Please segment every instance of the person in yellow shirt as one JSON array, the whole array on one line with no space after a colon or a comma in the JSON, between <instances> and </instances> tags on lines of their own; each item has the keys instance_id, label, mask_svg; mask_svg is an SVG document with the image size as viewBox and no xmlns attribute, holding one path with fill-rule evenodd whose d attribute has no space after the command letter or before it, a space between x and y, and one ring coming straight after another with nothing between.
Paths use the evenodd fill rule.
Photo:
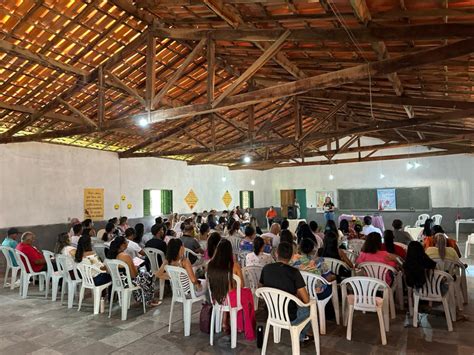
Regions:
<instances>
[{"instance_id":1,"label":"person in yellow shirt","mask_svg":"<svg viewBox=\"0 0 474 355\"><path fill-rule=\"evenodd\" d=\"M434 236L435 246L431 246L426 249L426 254L432 259L437 259L453 261L455 262L460 260L457 253L455 249L447 246L447 239L445 235L441 233L438 233Z\"/></svg>"}]
</instances>

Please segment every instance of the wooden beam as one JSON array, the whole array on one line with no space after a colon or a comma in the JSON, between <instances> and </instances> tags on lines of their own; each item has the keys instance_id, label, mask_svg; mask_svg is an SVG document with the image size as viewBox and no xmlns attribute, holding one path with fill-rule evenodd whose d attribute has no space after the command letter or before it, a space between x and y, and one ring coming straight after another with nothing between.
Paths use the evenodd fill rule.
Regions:
<instances>
[{"instance_id":1,"label":"wooden beam","mask_svg":"<svg viewBox=\"0 0 474 355\"><path fill-rule=\"evenodd\" d=\"M91 119L75 107L61 98L58 98L59 102L67 109L77 116L82 120L83 124L93 127L98 127L96 123Z\"/></svg>"},{"instance_id":2,"label":"wooden beam","mask_svg":"<svg viewBox=\"0 0 474 355\"><path fill-rule=\"evenodd\" d=\"M341 101L337 102L335 106L331 108L329 112L315 124L308 130L305 132L302 138L306 137L317 129L320 128L320 124L328 121L332 119L337 113L340 109L346 105L346 101Z\"/></svg>"},{"instance_id":3,"label":"wooden beam","mask_svg":"<svg viewBox=\"0 0 474 355\"><path fill-rule=\"evenodd\" d=\"M74 116L65 115L49 111L43 115L47 118L52 119L56 121L62 121L80 125L84 124L83 123L82 119ZM3 102L0 101L0 109L4 110L24 113L32 115L38 112L37 110L23 105L14 105Z\"/></svg>"},{"instance_id":4,"label":"wooden beam","mask_svg":"<svg viewBox=\"0 0 474 355\"><path fill-rule=\"evenodd\" d=\"M185 106L168 110L160 110L151 113L151 122L158 121L165 119L174 119L214 112L218 110L235 108L266 101L269 101L283 97L292 96L312 90L316 87L321 90L328 87L341 85L359 80L365 79L369 76L384 75L401 70L415 67L469 54L474 51L474 38L453 43L433 49L425 50L399 57L357 66L302 79L287 83L247 93L237 95L224 99L218 108L205 104L197 104Z\"/></svg>"},{"instance_id":5,"label":"wooden beam","mask_svg":"<svg viewBox=\"0 0 474 355\"><path fill-rule=\"evenodd\" d=\"M279 115L285 108L288 105L292 102L292 98L291 97L287 99L282 104L274 109L269 119L265 120L263 124L258 128L255 134L257 136L262 133L266 132L274 126L274 119L279 116Z\"/></svg>"},{"instance_id":6,"label":"wooden beam","mask_svg":"<svg viewBox=\"0 0 474 355\"><path fill-rule=\"evenodd\" d=\"M137 100L144 107L146 107L146 102L145 100L140 93L136 89L129 86L124 83L123 81L110 71L106 71L107 76L106 81L107 84L111 83L113 86L118 88L129 94L129 95Z\"/></svg>"},{"instance_id":7,"label":"wooden beam","mask_svg":"<svg viewBox=\"0 0 474 355\"><path fill-rule=\"evenodd\" d=\"M295 126L295 141L298 142L302 136L302 120L300 106L298 100L296 96L293 97L294 113L293 111Z\"/></svg>"},{"instance_id":8,"label":"wooden beam","mask_svg":"<svg viewBox=\"0 0 474 355\"><path fill-rule=\"evenodd\" d=\"M447 23L445 24L434 24L391 26L381 26L365 28L350 28L353 35L360 42L393 41L426 40L453 39L460 39L474 37L474 30L472 24L462 23ZM252 28L247 27L236 29L208 29L160 28L152 29L156 36L178 40L199 40L203 38L209 37L214 40L221 41L243 41L252 43L274 41L282 35L286 30L274 29ZM306 28L302 29L292 29L287 41L318 43L325 41L348 42L347 32L343 29L331 29Z\"/></svg>"},{"instance_id":9,"label":"wooden beam","mask_svg":"<svg viewBox=\"0 0 474 355\"><path fill-rule=\"evenodd\" d=\"M159 104L161 100L166 94L169 90L181 77L185 70L201 51L206 43L206 38L200 39L200 41L190 54L186 58L170 79L166 81L166 84L162 88L158 94L153 98L152 103L153 107Z\"/></svg>"},{"instance_id":10,"label":"wooden beam","mask_svg":"<svg viewBox=\"0 0 474 355\"><path fill-rule=\"evenodd\" d=\"M80 80L84 80L89 73L83 70L67 64L61 62L48 57L42 54L38 53L31 52L30 50L20 47L9 42L4 40L0 40L0 51L4 52L12 56L19 57L40 65L64 72L71 75L79 76Z\"/></svg>"},{"instance_id":11,"label":"wooden beam","mask_svg":"<svg viewBox=\"0 0 474 355\"><path fill-rule=\"evenodd\" d=\"M254 74L261 68L278 52L285 42L289 35L291 31L287 30L267 49L264 52L247 70L229 86L226 89L220 96L213 101L212 106L215 107L219 105L222 101L225 98L237 90L245 82Z\"/></svg>"},{"instance_id":12,"label":"wooden beam","mask_svg":"<svg viewBox=\"0 0 474 355\"><path fill-rule=\"evenodd\" d=\"M207 81L207 93L208 103L212 103L214 101L215 91L215 67L216 63L215 48L215 42L211 38L207 38L207 76L208 74Z\"/></svg>"},{"instance_id":13,"label":"wooden beam","mask_svg":"<svg viewBox=\"0 0 474 355\"><path fill-rule=\"evenodd\" d=\"M230 6L226 6L223 0L203 0L204 4L206 4L209 8L226 22L233 28L237 28L244 22L242 18L238 12L234 8Z\"/></svg>"},{"instance_id":14,"label":"wooden beam","mask_svg":"<svg viewBox=\"0 0 474 355\"><path fill-rule=\"evenodd\" d=\"M98 117L99 127L102 127L104 123L105 119L105 85L104 68L100 65L98 72Z\"/></svg>"},{"instance_id":15,"label":"wooden beam","mask_svg":"<svg viewBox=\"0 0 474 355\"><path fill-rule=\"evenodd\" d=\"M145 106L148 111L154 110L155 106L154 99L155 95L156 77L156 39L152 33L148 33L147 37L146 58L146 67L145 100Z\"/></svg>"},{"instance_id":16,"label":"wooden beam","mask_svg":"<svg viewBox=\"0 0 474 355\"><path fill-rule=\"evenodd\" d=\"M250 105L247 110L248 110L248 139L251 141L253 141L255 137L255 117L254 106L252 105Z\"/></svg>"},{"instance_id":17,"label":"wooden beam","mask_svg":"<svg viewBox=\"0 0 474 355\"><path fill-rule=\"evenodd\" d=\"M211 114L210 116L211 128L211 137L212 147L212 151L215 151L216 143L216 129L215 118L215 114Z\"/></svg>"}]
</instances>

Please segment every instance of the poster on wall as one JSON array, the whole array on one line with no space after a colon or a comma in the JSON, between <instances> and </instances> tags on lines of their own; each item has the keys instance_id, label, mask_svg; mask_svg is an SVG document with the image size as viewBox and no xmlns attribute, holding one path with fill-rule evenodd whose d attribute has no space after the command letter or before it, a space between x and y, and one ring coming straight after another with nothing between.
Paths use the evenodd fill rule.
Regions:
<instances>
[{"instance_id":1,"label":"poster on wall","mask_svg":"<svg viewBox=\"0 0 474 355\"><path fill-rule=\"evenodd\" d=\"M102 220L104 219L104 189L100 188L84 188L84 219L92 219L93 221Z\"/></svg>"},{"instance_id":2,"label":"poster on wall","mask_svg":"<svg viewBox=\"0 0 474 355\"><path fill-rule=\"evenodd\" d=\"M396 196L395 189L377 189L378 209L378 210L383 211L392 211L396 210Z\"/></svg>"},{"instance_id":3,"label":"poster on wall","mask_svg":"<svg viewBox=\"0 0 474 355\"><path fill-rule=\"evenodd\" d=\"M332 202L335 204L335 192L333 191L320 191L316 192L316 209L318 213L323 213L324 211L324 207L323 207L326 197L330 197Z\"/></svg>"},{"instance_id":4,"label":"poster on wall","mask_svg":"<svg viewBox=\"0 0 474 355\"><path fill-rule=\"evenodd\" d=\"M186 196L185 196L184 200L187 204L190 209L192 210L196 205L198 201L197 195L196 195L192 189L190 189L190 190Z\"/></svg>"},{"instance_id":5,"label":"poster on wall","mask_svg":"<svg viewBox=\"0 0 474 355\"><path fill-rule=\"evenodd\" d=\"M222 199L222 200L226 207L227 208L229 207L232 201L232 198L230 193L228 192L230 191L226 191L223 196Z\"/></svg>"}]
</instances>

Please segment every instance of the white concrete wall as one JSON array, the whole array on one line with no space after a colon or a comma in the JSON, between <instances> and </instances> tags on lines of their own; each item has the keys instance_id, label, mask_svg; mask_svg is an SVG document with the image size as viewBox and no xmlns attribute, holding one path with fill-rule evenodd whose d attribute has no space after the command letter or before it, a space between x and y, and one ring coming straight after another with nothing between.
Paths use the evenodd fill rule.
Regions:
<instances>
[{"instance_id":1,"label":"white concrete wall","mask_svg":"<svg viewBox=\"0 0 474 355\"><path fill-rule=\"evenodd\" d=\"M119 159L115 153L41 143L0 144L0 227L63 223L71 217L83 217L83 188L105 188L105 218L124 214L130 217L141 217L143 213L143 189L173 189L174 210L181 213L191 211L184 202L185 196L192 187L199 200L195 208L197 211L210 208L223 209L222 195L228 189L233 199L231 205L239 204L239 190L255 190L255 207L280 206L280 189L306 189L308 207L315 206L316 190L336 190L340 188L362 188L431 186L432 207L474 207L474 157L464 155L416 159L422 166L415 170L406 171L407 160L348 164L331 166L315 166L275 169L263 172L250 170L230 171L225 168L213 166L189 166L184 162L162 159L147 158L139 159ZM120 204L120 210L114 210L114 204ZM334 174L334 180L329 180L329 174ZM125 201L120 200L121 195L126 196ZM251 180L255 180L255 186L250 185ZM129 202L133 208L126 209ZM380 173L386 176L380 180ZM224 175L227 181L222 181Z\"/></svg>"}]
</instances>

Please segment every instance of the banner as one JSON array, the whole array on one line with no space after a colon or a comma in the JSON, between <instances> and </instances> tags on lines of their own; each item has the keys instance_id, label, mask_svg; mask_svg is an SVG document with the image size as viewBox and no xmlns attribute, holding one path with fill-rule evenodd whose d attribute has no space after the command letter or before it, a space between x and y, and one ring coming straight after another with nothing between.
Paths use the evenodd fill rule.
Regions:
<instances>
[{"instance_id":1,"label":"banner","mask_svg":"<svg viewBox=\"0 0 474 355\"><path fill-rule=\"evenodd\" d=\"M84 188L84 219L92 219L93 221L102 220L104 219L104 189L98 188Z\"/></svg>"},{"instance_id":2,"label":"banner","mask_svg":"<svg viewBox=\"0 0 474 355\"><path fill-rule=\"evenodd\" d=\"M184 199L188 206L191 210L195 207L198 201L197 195L195 193L191 188L190 190Z\"/></svg>"},{"instance_id":3,"label":"banner","mask_svg":"<svg viewBox=\"0 0 474 355\"><path fill-rule=\"evenodd\" d=\"M395 189L377 189L378 209L378 210L383 211L392 211L396 210L396 194Z\"/></svg>"},{"instance_id":4,"label":"banner","mask_svg":"<svg viewBox=\"0 0 474 355\"><path fill-rule=\"evenodd\" d=\"M222 199L223 203L225 204L226 208L228 208L232 201L232 198L230 193L228 192L230 191L226 191L223 196Z\"/></svg>"},{"instance_id":5,"label":"banner","mask_svg":"<svg viewBox=\"0 0 474 355\"><path fill-rule=\"evenodd\" d=\"M316 192L316 208L317 212L322 213L324 212L324 208L323 207L326 197L330 197L332 202L335 204L335 195L334 191L320 191Z\"/></svg>"}]
</instances>

